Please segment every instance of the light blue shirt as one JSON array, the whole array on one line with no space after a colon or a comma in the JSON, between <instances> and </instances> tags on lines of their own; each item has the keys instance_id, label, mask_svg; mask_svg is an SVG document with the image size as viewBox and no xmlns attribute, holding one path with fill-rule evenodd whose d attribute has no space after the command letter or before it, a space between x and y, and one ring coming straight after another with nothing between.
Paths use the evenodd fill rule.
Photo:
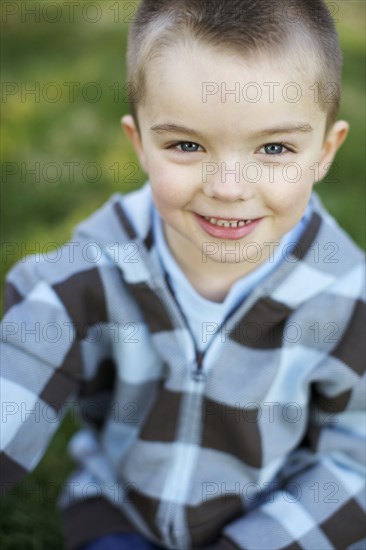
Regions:
<instances>
[{"instance_id":1,"label":"light blue shirt","mask_svg":"<svg viewBox=\"0 0 366 550\"><path fill-rule=\"evenodd\" d=\"M239 279L233 284L223 302L218 303L205 298L194 289L177 263L168 246L165 239L161 218L154 205L153 208L153 230L159 258L163 268L166 272L177 299L191 329L198 348L202 351L206 348L212 337L230 311L246 298L252 289L273 271L287 257L289 250L289 243L296 243L308 224L313 208L310 200L304 215L295 227L283 236L278 246L274 246L269 258L256 269Z\"/></svg>"}]
</instances>

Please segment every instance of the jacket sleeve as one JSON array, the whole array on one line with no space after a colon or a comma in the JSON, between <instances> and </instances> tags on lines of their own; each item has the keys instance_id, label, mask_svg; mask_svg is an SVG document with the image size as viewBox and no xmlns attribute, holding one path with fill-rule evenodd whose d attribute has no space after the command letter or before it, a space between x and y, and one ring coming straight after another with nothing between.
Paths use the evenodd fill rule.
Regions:
<instances>
[{"instance_id":1,"label":"jacket sleeve","mask_svg":"<svg viewBox=\"0 0 366 550\"><path fill-rule=\"evenodd\" d=\"M1 492L5 493L28 473L34 469L43 456L52 437L69 407L72 397L78 390L81 373L81 360L79 343L70 316L52 285L42 278L38 272L39 265L37 257L28 257L17 264L10 272L7 278L5 301L5 313L1 327L1 361L2 365L0 382L1 398L0 470L1 474Z\"/></svg>"},{"instance_id":2,"label":"jacket sleeve","mask_svg":"<svg viewBox=\"0 0 366 550\"><path fill-rule=\"evenodd\" d=\"M258 550L300 550L339 549L360 550L365 547L365 436L365 304L363 300L357 300L347 329L330 356L325 357L316 369L329 373L327 381L323 378L312 384L311 403L307 433L302 446L293 453L292 475L289 463L282 478L283 482L263 498L261 503L236 520L226 525L218 542L212 548L223 550L235 549ZM348 367L337 370L340 363Z\"/></svg>"}]
</instances>

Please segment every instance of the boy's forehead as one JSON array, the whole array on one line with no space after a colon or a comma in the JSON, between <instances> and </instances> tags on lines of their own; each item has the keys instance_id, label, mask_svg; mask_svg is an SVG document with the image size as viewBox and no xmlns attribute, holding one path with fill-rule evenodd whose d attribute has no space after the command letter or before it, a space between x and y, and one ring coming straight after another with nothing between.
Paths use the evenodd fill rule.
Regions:
<instances>
[{"instance_id":1,"label":"boy's forehead","mask_svg":"<svg viewBox=\"0 0 366 550\"><path fill-rule=\"evenodd\" d=\"M165 117L175 117L184 119L189 112L191 119L203 114L206 121L223 116L231 117L253 115L263 118L269 117L282 119L286 114L298 118L300 111L304 119L319 119L320 109L316 99L316 90L315 71L308 60L300 63L298 57L288 55L286 59L280 59L270 55L245 56L236 52L219 51L210 47L199 48L196 44L193 48L170 47L155 63L146 68L146 92L144 101L150 122Z\"/></svg>"}]
</instances>

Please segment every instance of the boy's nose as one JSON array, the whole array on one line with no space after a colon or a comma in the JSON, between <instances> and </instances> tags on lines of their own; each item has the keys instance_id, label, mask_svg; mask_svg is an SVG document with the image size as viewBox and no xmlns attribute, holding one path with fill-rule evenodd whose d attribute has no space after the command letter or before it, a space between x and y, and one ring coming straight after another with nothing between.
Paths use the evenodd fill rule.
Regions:
<instances>
[{"instance_id":1,"label":"boy's nose","mask_svg":"<svg viewBox=\"0 0 366 550\"><path fill-rule=\"evenodd\" d=\"M259 179L254 166L243 165L237 161L230 162L224 161L220 163L203 163L202 172L202 180L204 192L209 196L225 201L248 200L254 196L255 190L255 184Z\"/></svg>"}]
</instances>

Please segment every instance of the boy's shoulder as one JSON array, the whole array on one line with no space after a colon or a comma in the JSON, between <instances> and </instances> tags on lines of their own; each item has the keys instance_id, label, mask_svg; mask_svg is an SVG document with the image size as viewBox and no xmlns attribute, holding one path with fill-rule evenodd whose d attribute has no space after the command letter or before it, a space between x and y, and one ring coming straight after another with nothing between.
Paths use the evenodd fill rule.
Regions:
<instances>
[{"instance_id":1,"label":"boy's shoulder","mask_svg":"<svg viewBox=\"0 0 366 550\"><path fill-rule=\"evenodd\" d=\"M90 243L93 239L100 246L108 246L115 242L122 242L129 239L144 239L148 233L151 227L151 216L152 196L149 182L146 182L143 186L136 190L125 193L116 193L111 196L108 201L76 227L74 235L80 239L85 239Z\"/></svg>"},{"instance_id":2,"label":"boy's shoulder","mask_svg":"<svg viewBox=\"0 0 366 550\"><path fill-rule=\"evenodd\" d=\"M332 300L334 307L336 303L348 303L350 308L358 301L364 302L365 298L365 252L355 243L351 237L328 211L317 194L313 192L310 200L312 208L312 212L306 228L292 250L290 255L275 274L269 287L271 298L285 305L294 311L299 309L303 310L303 306L311 310L312 315L321 315L322 303Z\"/></svg>"},{"instance_id":3,"label":"boy's shoulder","mask_svg":"<svg viewBox=\"0 0 366 550\"><path fill-rule=\"evenodd\" d=\"M11 269L9 273L20 268L25 273L32 269L38 276L47 278L53 274L60 276L61 270L68 269L71 274L81 268L90 268L94 265L104 265L106 256L105 251L109 248L113 253L113 247L135 239L145 238L150 228L151 191L149 185L145 184L142 188L125 194L121 193L115 193L101 206L81 222L76 225L72 233L71 239L58 248L51 251L47 250L47 254L38 253L25 256Z\"/></svg>"},{"instance_id":4,"label":"boy's shoulder","mask_svg":"<svg viewBox=\"0 0 366 550\"><path fill-rule=\"evenodd\" d=\"M55 286L65 280L74 278L74 282L83 273L83 279L91 278L93 272L108 265L119 264L113 260L119 256L118 249L127 245L133 240L143 238L148 233L150 226L150 220L151 194L149 186L145 184L142 188L125 194L117 193L111 196L108 201L75 227L71 239L60 247L51 252L30 255L23 258L12 267L7 276L7 282L21 293L27 293L41 281Z\"/></svg>"},{"instance_id":5,"label":"boy's shoulder","mask_svg":"<svg viewBox=\"0 0 366 550\"><path fill-rule=\"evenodd\" d=\"M313 214L308 232L300 240L304 247L307 248L303 261L325 273L341 276L351 270L357 265L363 264L365 259L365 253L361 248L341 226L334 216L330 214L317 193L314 190L311 196L311 201L313 208Z\"/></svg>"}]
</instances>

